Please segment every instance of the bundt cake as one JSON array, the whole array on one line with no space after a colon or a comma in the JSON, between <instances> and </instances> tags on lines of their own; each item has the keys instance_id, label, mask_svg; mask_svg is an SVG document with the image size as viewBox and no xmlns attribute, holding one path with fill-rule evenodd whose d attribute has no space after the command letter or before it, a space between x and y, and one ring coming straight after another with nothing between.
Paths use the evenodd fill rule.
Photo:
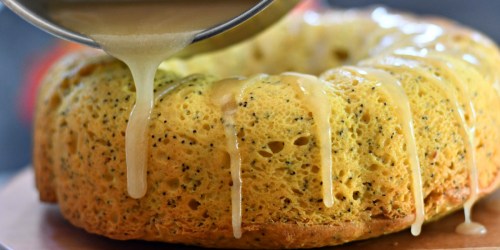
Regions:
<instances>
[{"instance_id":1,"label":"bundt cake","mask_svg":"<svg viewBox=\"0 0 500 250\"><path fill-rule=\"evenodd\" d=\"M62 213L71 223L88 231L115 239L138 239L224 248L304 248L334 245L399 231L413 225L412 232L417 235L422 222L437 219L465 205L468 212L475 200L497 188L500 169L500 113L494 109L500 106L500 53L492 41L477 32L440 18L423 18L388 12L384 7L366 10L294 12L278 24L253 39L224 50L196 56L189 59L171 59L162 64L155 77L155 103L149 121L148 142L147 191L144 197L135 199L128 196L125 145L127 120L135 100L135 88L128 68L122 63L100 52L91 51L70 55L52 67L39 92L35 125L34 166L41 200L58 203Z\"/></svg>"}]
</instances>

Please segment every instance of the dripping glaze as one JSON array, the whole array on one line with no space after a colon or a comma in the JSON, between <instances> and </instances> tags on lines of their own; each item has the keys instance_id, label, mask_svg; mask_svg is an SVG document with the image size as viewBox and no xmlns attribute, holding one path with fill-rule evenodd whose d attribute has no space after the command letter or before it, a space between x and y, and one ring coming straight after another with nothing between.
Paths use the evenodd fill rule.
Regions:
<instances>
[{"instance_id":1,"label":"dripping glaze","mask_svg":"<svg viewBox=\"0 0 500 250\"><path fill-rule=\"evenodd\" d=\"M234 118L237 111L238 105L247 87L261 78L265 77L265 75L259 75L249 79L241 78L226 79L216 82L211 90L211 102L222 112L224 131L226 139L226 149L230 157L230 169L232 182L231 191L232 222L233 236L238 239L242 236L241 224L242 222L242 185L241 172L242 158L240 152L235 120Z\"/></svg>"},{"instance_id":2,"label":"dripping glaze","mask_svg":"<svg viewBox=\"0 0 500 250\"><path fill-rule=\"evenodd\" d=\"M333 197L333 192L332 169L333 164L332 159L332 139L330 122L331 112L332 108L326 91L328 87L329 83L314 76L292 72L282 74L284 77L284 81L290 82L299 89L303 102L312 113L317 128L316 128L319 142L321 162L321 172L323 187L323 201L326 207L332 207L334 202Z\"/></svg>"},{"instance_id":3,"label":"dripping glaze","mask_svg":"<svg viewBox=\"0 0 500 250\"><path fill-rule=\"evenodd\" d=\"M459 58L468 63L486 76L496 91L500 95L500 79L498 71L492 69L490 63L486 68L480 61L488 57L480 51L468 48L464 51L456 48L449 48L439 41L447 36L464 34L473 37L475 42L491 47L492 42L480 34L473 31L451 26L445 29L431 20L427 22L419 22L415 25L408 25L408 20L397 14L392 14L386 19L387 10L383 8L378 8L371 15L371 19L387 29L394 28L402 33L396 33L384 35L380 39L381 43L371 52L379 54L389 54L393 53L404 57L417 58L445 70L458 84L458 93L466 105L469 122L465 118L464 111L459 104L454 90L442 83L442 79L435 79L436 77L416 67L410 67L428 76L432 81L438 85L454 104L455 115L461 124L461 131L465 144L469 172L470 194L464 206L465 221L456 227L456 233L465 234L473 235L484 234L488 231L484 226L471 220L472 207L479 197L480 190L478 173L476 161L475 142L476 117L475 110L466 85L458 78L449 64L440 61L436 56L444 55ZM408 66L403 64L400 66Z\"/></svg>"},{"instance_id":4,"label":"dripping glaze","mask_svg":"<svg viewBox=\"0 0 500 250\"><path fill-rule=\"evenodd\" d=\"M129 68L135 83L136 95L136 101L130 115L126 130L126 140L127 189L130 196L137 199L143 197L147 191L148 138L148 123L154 102L153 90L155 73L160 63L190 44L196 34L203 30L214 26L240 14L256 3L250 0L242 1L220 1L192 1L188 3L181 1L126 3L115 4L111 3L84 3L58 4L50 7L50 16L64 26L89 36L94 40L109 54L123 61Z\"/></svg>"},{"instance_id":5,"label":"dripping glaze","mask_svg":"<svg viewBox=\"0 0 500 250\"><path fill-rule=\"evenodd\" d=\"M457 86L461 97L465 101L468 112L469 122L467 122L464 112L459 102L455 93L456 91L446 84L443 78L438 78L418 68L415 68L420 74L429 76L435 84L440 86L454 105L454 115L457 116L461 124L461 132L466 148L467 163L470 173L470 195L464 205L464 211L465 221L456 227L456 232L462 234L470 234L474 235L479 234L485 234L487 231L485 227L479 223L471 221L471 213L472 207L477 200L479 195L478 171L476 161L476 153L474 148L476 119L475 109L468 93L468 89L461 79L459 79L448 64L445 64L431 56L408 53L410 54L400 54L406 56L415 57L425 61L430 64L434 64L439 68L445 70L445 73L452 77L459 85Z\"/></svg>"},{"instance_id":6,"label":"dripping glaze","mask_svg":"<svg viewBox=\"0 0 500 250\"><path fill-rule=\"evenodd\" d=\"M359 74L368 79L377 80L377 86L381 86L384 91L396 102L397 111L397 115L400 121L406 143L411 170L412 180L413 185L412 187L415 205L415 220L411 227L411 232L414 236L418 236L421 232L421 228L425 219L424 201L422 179L420 168L420 162L418 156L412 116L409 100L400 82L391 75L385 71L366 67L344 67L348 70Z\"/></svg>"},{"instance_id":7,"label":"dripping glaze","mask_svg":"<svg viewBox=\"0 0 500 250\"><path fill-rule=\"evenodd\" d=\"M455 94L456 90L447 84L446 84L444 80L424 70L421 64L423 61L414 61L415 57L433 64L439 64L435 59L424 57L420 57L413 55L410 56L402 54L395 58L390 58L384 62L380 62L375 66L384 68L390 65L398 65L407 69L418 72L419 75L425 76L434 86L438 87L451 103L453 106L453 114L456 120L460 121L460 131L466 147L467 154L467 164L470 171L470 178L471 194L468 200L470 206L464 205L465 218L467 226L460 226L462 229L456 231L460 233L465 233L464 228L472 230L469 234L485 233L486 231L482 225L478 223L471 223L470 216L471 207L477 199L478 187L478 181L475 151L473 146L474 144L474 138L475 124L468 125L464 115L464 112ZM469 116L472 123L475 123L475 115L474 108L469 106L470 111ZM462 98L468 100L469 102L468 95L460 91ZM463 88L459 88L459 90L463 90Z\"/></svg>"}]
</instances>

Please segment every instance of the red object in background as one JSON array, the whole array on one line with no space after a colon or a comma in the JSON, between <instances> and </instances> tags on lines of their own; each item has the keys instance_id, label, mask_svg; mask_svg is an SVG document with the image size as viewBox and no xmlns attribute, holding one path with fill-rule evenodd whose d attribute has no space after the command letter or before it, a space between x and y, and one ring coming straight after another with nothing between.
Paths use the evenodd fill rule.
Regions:
<instances>
[{"instance_id":1,"label":"red object in background","mask_svg":"<svg viewBox=\"0 0 500 250\"><path fill-rule=\"evenodd\" d=\"M53 64L62 57L67 54L74 51L80 50L84 47L78 44L64 41L56 42L53 47L46 51L36 55L32 58L27 68L25 79L21 88L21 93L18 105L21 118L23 122L29 123L32 121L34 112L38 88L43 79L43 78Z\"/></svg>"}]
</instances>

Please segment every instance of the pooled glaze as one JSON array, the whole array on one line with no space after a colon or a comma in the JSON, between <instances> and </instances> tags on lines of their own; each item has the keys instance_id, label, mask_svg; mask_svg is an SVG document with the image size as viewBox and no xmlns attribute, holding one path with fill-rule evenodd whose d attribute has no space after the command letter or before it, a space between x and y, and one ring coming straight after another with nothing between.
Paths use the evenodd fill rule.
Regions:
<instances>
[{"instance_id":1,"label":"pooled glaze","mask_svg":"<svg viewBox=\"0 0 500 250\"><path fill-rule=\"evenodd\" d=\"M332 169L333 165L332 158L332 140L330 120L331 114L331 105L325 88L328 88L329 83L314 76L297 73L284 73L285 79L286 82L289 78L291 83L298 87L305 104L310 112L312 112L313 118L315 122L319 142L321 162L321 172L323 187L323 201L326 207L332 207L334 202L333 197L333 192Z\"/></svg>"},{"instance_id":2,"label":"pooled glaze","mask_svg":"<svg viewBox=\"0 0 500 250\"><path fill-rule=\"evenodd\" d=\"M487 232L486 228L481 224L479 223L473 222L469 220L462 223L457 226L455 231L460 234L467 235L479 235L486 234ZM466 218L470 218L470 214L466 216ZM470 209L469 212L470 213Z\"/></svg>"},{"instance_id":3,"label":"pooled glaze","mask_svg":"<svg viewBox=\"0 0 500 250\"><path fill-rule=\"evenodd\" d=\"M388 73L382 70L364 67L344 67L347 69L369 79L376 80L377 82L377 86L380 86L392 99L396 104L397 116L401 122L401 126L406 143L411 170L412 178L412 189L414 197L415 207L415 220L411 227L411 232L414 236L418 236L421 232L421 228L425 219L424 200L422 178L420 167L420 162L418 156L412 116L409 100L400 82Z\"/></svg>"}]
</instances>

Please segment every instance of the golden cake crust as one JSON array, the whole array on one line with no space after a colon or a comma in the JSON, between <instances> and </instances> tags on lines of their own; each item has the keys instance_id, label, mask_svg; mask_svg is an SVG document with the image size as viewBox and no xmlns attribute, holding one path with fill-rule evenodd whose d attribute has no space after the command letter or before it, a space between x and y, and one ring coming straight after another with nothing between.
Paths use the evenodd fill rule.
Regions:
<instances>
[{"instance_id":1,"label":"golden cake crust","mask_svg":"<svg viewBox=\"0 0 500 250\"><path fill-rule=\"evenodd\" d=\"M465 160L464 138L460 137L460 122L454 119L452 101L436 85L436 78L458 89L458 79L468 85L477 115L476 154L482 195L498 187L500 156L498 149L500 114L491 111L492 106L500 104L499 97L490 80L497 76L490 69L499 67L499 53L495 46L484 40L479 40L455 26L458 31L438 38L451 50L465 51L481 60L480 66L471 65L454 55L438 54L434 61L393 52L406 46L403 42L394 47L378 48L387 52L369 56L370 48L376 48L382 38L391 36L404 41L407 37L396 29L383 29L364 14L338 13L342 18L324 13L324 26L310 25L293 17L254 40L227 50L184 60L172 60L161 66L155 81L156 98L150 126L148 180L148 193L138 201L127 196L124 133L129 113L135 100L133 82L126 66L98 52L87 52L70 56L57 64L46 78L39 95L35 125L34 164L41 200L58 203L65 218L75 225L90 232L116 239L140 239L225 248L304 248L334 245L398 231L408 227L414 220L414 202L411 187L412 179L400 122L395 114L395 103L377 83L343 67L327 71L319 76L333 85L328 94L332 110L333 171L335 203L333 208L325 208L322 201L318 151L314 117L302 102L291 82L281 75L264 76L246 90L235 118L242 157L243 199L242 239L234 239L231 227L230 173L221 113L210 101L210 92L214 82L230 75L250 75L263 71L274 73L289 70L317 73L347 62L368 58L358 64L387 71L400 81L410 101L421 165L427 222L441 217L461 207L469 194L469 172ZM319 43L328 51L329 58L314 58L315 65L308 63L311 57L310 45ZM275 58L269 58L270 51L280 46L301 43L289 54L274 52ZM369 30L373 44L362 44ZM174 90L162 95L162 90L175 85ZM459 96L458 101L464 107L465 96ZM415 70L403 65L418 65ZM445 64L454 66L452 72ZM338 36L346 41L333 40ZM408 22L418 22L408 17Z\"/></svg>"}]
</instances>

